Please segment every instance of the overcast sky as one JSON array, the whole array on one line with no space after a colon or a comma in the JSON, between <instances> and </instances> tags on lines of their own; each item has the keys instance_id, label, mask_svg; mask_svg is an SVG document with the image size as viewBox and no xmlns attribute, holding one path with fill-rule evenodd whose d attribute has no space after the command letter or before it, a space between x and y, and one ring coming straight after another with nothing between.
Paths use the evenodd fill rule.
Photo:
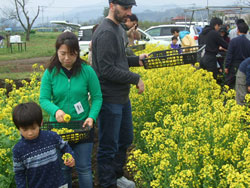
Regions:
<instances>
[{"instance_id":1,"label":"overcast sky","mask_svg":"<svg viewBox=\"0 0 250 188\"><path fill-rule=\"evenodd\" d=\"M36 7L37 5L44 6L44 10L51 12L52 8L54 13L58 11L58 10L65 11L68 9L75 7L87 7L91 5L102 6L108 6L108 0L29 0L29 5L33 7ZM209 7L210 6L217 6L230 5L235 4L236 0L177 0L179 1L171 0L136 0L138 6L133 8L134 12L135 11L140 8L143 8L143 6L158 5L176 4L177 5L182 7L195 6L206 6L208 2Z\"/></svg>"},{"instance_id":2,"label":"overcast sky","mask_svg":"<svg viewBox=\"0 0 250 188\"><path fill-rule=\"evenodd\" d=\"M68 19L67 15L70 13L79 12L79 10L82 12L91 10L95 9L101 10L97 16L102 16L102 11L104 7L108 7L108 0L27 0L28 4L27 4L30 16L34 15L36 13L38 5L41 6L41 11L39 15L38 22L41 22L42 18L50 20L58 17L58 19ZM137 13L141 12L147 9L154 11L164 11L167 9L173 8L169 5L176 5L182 8L193 7L204 7L208 4L210 6L222 6L231 5L235 4L237 0L136 0L137 6L133 7L132 12ZM10 4L11 0L1 0L4 7ZM82 17L87 15L78 15Z\"/></svg>"}]
</instances>

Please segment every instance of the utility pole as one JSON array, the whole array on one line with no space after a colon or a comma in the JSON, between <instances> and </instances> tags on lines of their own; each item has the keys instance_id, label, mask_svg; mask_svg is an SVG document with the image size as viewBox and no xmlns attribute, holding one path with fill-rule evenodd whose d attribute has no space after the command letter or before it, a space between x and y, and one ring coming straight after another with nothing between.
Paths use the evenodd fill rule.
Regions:
<instances>
[{"instance_id":1,"label":"utility pole","mask_svg":"<svg viewBox=\"0 0 250 188\"><path fill-rule=\"evenodd\" d=\"M42 27L44 27L44 18L43 14L44 12L44 8L47 8L47 6L40 6L42 15Z\"/></svg>"}]
</instances>

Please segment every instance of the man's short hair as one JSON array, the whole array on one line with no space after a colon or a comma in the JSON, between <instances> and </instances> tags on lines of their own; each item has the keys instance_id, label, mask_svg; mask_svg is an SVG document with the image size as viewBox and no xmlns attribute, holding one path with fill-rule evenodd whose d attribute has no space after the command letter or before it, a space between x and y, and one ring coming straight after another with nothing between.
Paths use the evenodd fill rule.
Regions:
<instances>
[{"instance_id":1,"label":"man's short hair","mask_svg":"<svg viewBox=\"0 0 250 188\"><path fill-rule=\"evenodd\" d=\"M138 22L138 17L134 14L129 15L128 17L131 21L135 21Z\"/></svg>"},{"instance_id":2,"label":"man's short hair","mask_svg":"<svg viewBox=\"0 0 250 188\"><path fill-rule=\"evenodd\" d=\"M249 29L248 25L244 22L244 23L237 24L239 25L237 27L239 32L242 33L247 34L247 33Z\"/></svg>"},{"instance_id":3,"label":"man's short hair","mask_svg":"<svg viewBox=\"0 0 250 188\"><path fill-rule=\"evenodd\" d=\"M216 25L222 25L223 23L223 22L220 18L216 17L213 17L210 21L210 25L213 29Z\"/></svg>"},{"instance_id":4,"label":"man's short hair","mask_svg":"<svg viewBox=\"0 0 250 188\"><path fill-rule=\"evenodd\" d=\"M175 36L174 35L171 39L173 42L173 40L177 40L179 39Z\"/></svg>"},{"instance_id":5,"label":"man's short hair","mask_svg":"<svg viewBox=\"0 0 250 188\"><path fill-rule=\"evenodd\" d=\"M237 19L235 23L236 23L237 26L242 23L245 23L244 19Z\"/></svg>"},{"instance_id":6,"label":"man's short hair","mask_svg":"<svg viewBox=\"0 0 250 188\"><path fill-rule=\"evenodd\" d=\"M34 102L29 102L27 103L22 103L16 106L13 110L12 115L13 121L17 128L19 129L20 127L25 128L32 126L35 122L36 123L40 126L41 126L42 120L42 111L39 105Z\"/></svg>"},{"instance_id":7,"label":"man's short hair","mask_svg":"<svg viewBox=\"0 0 250 188\"><path fill-rule=\"evenodd\" d=\"M175 32L179 33L179 29L177 27L173 27L172 29L171 27L171 33L174 34Z\"/></svg>"}]
</instances>

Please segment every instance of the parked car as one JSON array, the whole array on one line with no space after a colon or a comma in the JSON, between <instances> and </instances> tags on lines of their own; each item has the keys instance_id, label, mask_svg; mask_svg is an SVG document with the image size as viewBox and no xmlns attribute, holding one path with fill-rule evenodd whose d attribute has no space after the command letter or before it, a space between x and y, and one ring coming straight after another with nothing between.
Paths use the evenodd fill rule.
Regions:
<instances>
[{"instance_id":1,"label":"parked car","mask_svg":"<svg viewBox=\"0 0 250 188\"><path fill-rule=\"evenodd\" d=\"M81 55L85 55L84 54L88 53L89 49L89 44L91 40L92 34L92 30L94 26L95 25L91 25L89 26L82 26L79 28L78 35L79 44L81 52Z\"/></svg>"},{"instance_id":2,"label":"parked car","mask_svg":"<svg viewBox=\"0 0 250 188\"><path fill-rule=\"evenodd\" d=\"M89 50L89 44L91 40L92 34L92 30L94 26L95 25L90 25L92 26L83 26L79 28L78 34L79 44L81 51L81 55L85 55ZM159 40L155 39L145 32L139 28L138 29L138 30L141 34L141 40L138 41L138 44L149 43L149 44L153 44L166 45L166 46L170 44L170 42L169 41Z\"/></svg>"},{"instance_id":3,"label":"parked car","mask_svg":"<svg viewBox=\"0 0 250 188\"><path fill-rule=\"evenodd\" d=\"M171 42L172 41L159 40L154 38L144 31L142 29L138 28L138 30L141 34L141 39L137 42L140 44L144 43L155 44L163 45L168 46Z\"/></svg>"},{"instance_id":4,"label":"parked car","mask_svg":"<svg viewBox=\"0 0 250 188\"><path fill-rule=\"evenodd\" d=\"M191 26L185 25L160 25L156 26L153 26L146 30L144 31L155 39L159 40L163 40L171 42L172 35L171 30L173 28L178 28L180 32L181 31L186 30L184 31L189 31L191 36L192 36L197 43L198 45L198 33L194 25L189 25Z\"/></svg>"}]
</instances>

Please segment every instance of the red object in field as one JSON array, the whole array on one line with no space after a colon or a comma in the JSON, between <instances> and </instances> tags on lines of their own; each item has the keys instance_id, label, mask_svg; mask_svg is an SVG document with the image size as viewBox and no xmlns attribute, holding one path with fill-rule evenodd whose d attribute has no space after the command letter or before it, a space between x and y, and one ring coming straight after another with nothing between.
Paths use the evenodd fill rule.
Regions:
<instances>
[{"instance_id":1,"label":"red object in field","mask_svg":"<svg viewBox=\"0 0 250 188\"><path fill-rule=\"evenodd\" d=\"M194 36L194 40L198 40L199 37L198 36Z\"/></svg>"}]
</instances>

